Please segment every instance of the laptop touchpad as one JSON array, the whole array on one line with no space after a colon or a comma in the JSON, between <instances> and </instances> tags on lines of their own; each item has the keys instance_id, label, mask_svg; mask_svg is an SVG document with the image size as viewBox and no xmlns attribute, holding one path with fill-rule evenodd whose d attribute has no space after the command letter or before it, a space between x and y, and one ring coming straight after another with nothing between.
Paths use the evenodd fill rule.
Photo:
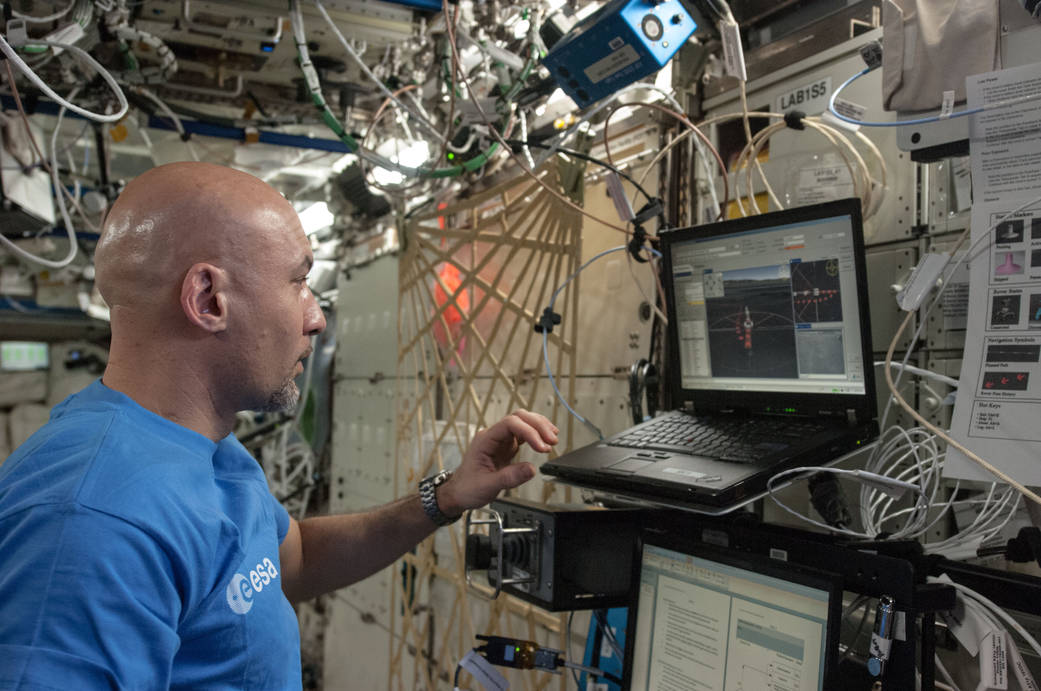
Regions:
<instances>
[{"instance_id":1,"label":"laptop touchpad","mask_svg":"<svg viewBox=\"0 0 1041 691\"><path fill-rule=\"evenodd\" d=\"M640 470L649 465L653 465L653 461L633 456L625 458L618 462L604 468L603 471L627 474L632 474Z\"/></svg>"}]
</instances>

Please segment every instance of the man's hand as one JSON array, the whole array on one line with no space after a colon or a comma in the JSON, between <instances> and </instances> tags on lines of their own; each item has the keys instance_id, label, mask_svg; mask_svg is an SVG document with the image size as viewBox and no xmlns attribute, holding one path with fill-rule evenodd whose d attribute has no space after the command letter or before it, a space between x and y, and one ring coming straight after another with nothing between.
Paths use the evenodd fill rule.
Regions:
<instances>
[{"instance_id":1,"label":"man's hand","mask_svg":"<svg viewBox=\"0 0 1041 691\"><path fill-rule=\"evenodd\" d=\"M545 453L557 442L559 430L545 416L519 409L489 428L478 432L464 455L459 468L454 471L451 478L437 489L437 502L443 513L450 516L461 515L465 510L484 506L494 499L500 491L518 486L534 477L535 469L530 463L511 463L521 444L526 443L537 451Z\"/></svg>"}]
</instances>

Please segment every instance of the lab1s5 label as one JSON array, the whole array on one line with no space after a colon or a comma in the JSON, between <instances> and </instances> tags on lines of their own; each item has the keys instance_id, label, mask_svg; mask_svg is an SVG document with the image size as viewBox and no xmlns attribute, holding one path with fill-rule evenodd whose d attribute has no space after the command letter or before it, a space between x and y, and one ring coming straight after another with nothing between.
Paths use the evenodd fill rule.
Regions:
<instances>
[{"instance_id":1,"label":"lab1s5 label","mask_svg":"<svg viewBox=\"0 0 1041 691\"><path fill-rule=\"evenodd\" d=\"M831 89L831 77L826 77L785 92L777 98L776 107L779 112L783 112L794 109L800 110L809 115L822 112L826 109Z\"/></svg>"}]
</instances>

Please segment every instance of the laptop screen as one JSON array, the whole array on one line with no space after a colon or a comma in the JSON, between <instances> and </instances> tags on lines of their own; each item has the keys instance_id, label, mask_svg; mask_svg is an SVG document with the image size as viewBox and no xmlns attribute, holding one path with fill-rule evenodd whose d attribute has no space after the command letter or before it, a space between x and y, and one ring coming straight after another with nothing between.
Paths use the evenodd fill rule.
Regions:
<instances>
[{"instance_id":1,"label":"laptop screen","mask_svg":"<svg viewBox=\"0 0 1041 691\"><path fill-rule=\"evenodd\" d=\"M863 322L864 288L857 275L857 253L862 244L859 215L849 205L831 204L823 217L821 207L809 207L695 228L692 238L675 237L669 244L681 383L682 389L733 392L774 392L862 396L866 391Z\"/></svg>"},{"instance_id":2,"label":"laptop screen","mask_svg":"<svg viewBox=\"0 0 1041 691\"><path fill-rule=\"evenodd\" d=\"M828 656L835 641L840 591L836 585L766 563L768 558L745 555L723 562L723 556L700 556L644 543L639 571L638 594L634 627L630 623L628 664L631 691L663 691L677 689L709 691L746 691L752 689L784 689L788 691L823 691L830 664Z\"/></svg>"}]
</instances>

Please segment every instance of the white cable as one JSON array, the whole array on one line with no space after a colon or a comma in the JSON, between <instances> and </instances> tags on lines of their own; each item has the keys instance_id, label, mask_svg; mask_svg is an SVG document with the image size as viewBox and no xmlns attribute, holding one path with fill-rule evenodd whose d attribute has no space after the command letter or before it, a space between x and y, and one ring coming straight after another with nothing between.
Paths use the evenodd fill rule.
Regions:
<instances>
[{"instance_id":1,"label":"white cable","mask_svg":"<svg viewBox=\"0 0 1041 691\"><path fill-rule=\"evenodd\" d=\"M1000 499L993 503L989 502L997 485L993 485L988 495L987 503L969 527L944 541L925 544L925 551L930 554L942 554L952 559L965 553L969 556L975 556L977 550L982 543L1001 531L1016 513L1021 497L1011 488L1006 489L1002 494ZM995 528L989 528L990 524L1002 517L1004 511L1004 518ZM1011 508L1006 508L1011 501Z\"/></svg>"},{"instance_id":2,"label":"white cable","mask_svg":"<svg viewBox=\"0 0 1041 691\"><path fill-rule=\"evenodd\" d=\"M75 45L34 38L30 43L57 47L71 51L84 60L98 73L111 88L119 103L119 110L114 114L95 113L82 108L61 97L37 76L0 33L0 51L34 84L50 98L77 114L97 122L117 122L125 116L129 107L125 95L114 78L107 70L84 50Z\"/></svg>"},{"instance_id":3,"label":"white cable","mask_svg":"<svg viewBox=\"0 0 1041 691\"><path fill-rule=\"evenodd\" d=\"M26 14L13 10L11 15L17 19L21 19L29 23L48 23L60 19L70 12L76 4L77 0L73 0L63 9L50 15L40 17Z\"/></svg>"},{"instance_id":4,"label":"white cable","mask_svg":"<svg viewBox=\"0 0 1041 691\"><path fill-rule=\"evenodd\" d=\"M780 501L777 497L774 485L782 478L790 475L801 474L810 475L822 472L850 476L856 481L876 485L880 484L901 492L912 491L918 494L920 498L924 498L924 494L919 486L906 482L866 471L826 467L803 466L786 470L772 476L767 483L767 492L771 498L779 507L802 520L830 531L860 538L871 539L876 535L830 525L814 519L798 512Z\"/></svg>"},{"instance_id":5,"label":"white cable","mask_svg":"<svg viewBox=\"0 0 1041 691\"><path fill-rule=\"evenodd\" d=\"M895 480L909 482L918 481L918 487L923 497L928 495L926 504L917 503L912 509L909 517L903 528L893 532L892 537L898 539L914 533L927 517L926 506L934 502L938 485L933 484L931 493L928 487L935 473L937 462L937 450L932 448L931 464L928 468L923 464L921 452L923 448L929 450L929 439L915 441L909 433L900 430L907 443L906 449L881 475L885 477L891 477ZM869 494L871 501L872 520L865 523L865 527L870 527L875 533L882 532L882 524L889 519L885 514L895 502L893 497L873 489ZM914 456L915 464L899 473L894 477L889 474L898 469L909 456ZM893 453L899 452L904 448L898 445L885 458L890 458ZM880 515L876 518L873 512L877 509ZM902 441L899 437L891 443Z\"/></svg>"}]
</instances>

